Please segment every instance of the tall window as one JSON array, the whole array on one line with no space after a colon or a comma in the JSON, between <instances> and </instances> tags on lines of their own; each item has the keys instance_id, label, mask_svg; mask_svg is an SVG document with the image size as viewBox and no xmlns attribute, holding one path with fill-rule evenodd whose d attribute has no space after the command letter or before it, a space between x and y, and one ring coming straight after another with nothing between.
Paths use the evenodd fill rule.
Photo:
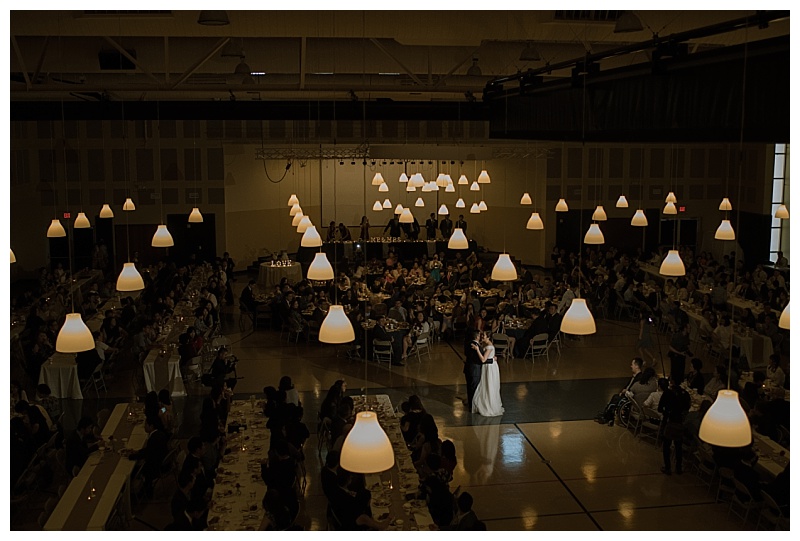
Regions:
<instances>
[{"instance_id":1,"label":"tall window","mask_svg":"<svg viewBox=\"0 0 800 541\"><path fill-rule=\"evenodd\" d=\"M770 260L774 263L777 259L777 252L782 250L787 258L789 257L788 227L784 228L782 219L773 218L779 205L784 202L784 191L788 186L787 172L788 170L788 154L789 146L785 144L775 144L774 156L773 181L771 204L771 211L772 219L770 241Z\"/></svg>"}]
</instances>

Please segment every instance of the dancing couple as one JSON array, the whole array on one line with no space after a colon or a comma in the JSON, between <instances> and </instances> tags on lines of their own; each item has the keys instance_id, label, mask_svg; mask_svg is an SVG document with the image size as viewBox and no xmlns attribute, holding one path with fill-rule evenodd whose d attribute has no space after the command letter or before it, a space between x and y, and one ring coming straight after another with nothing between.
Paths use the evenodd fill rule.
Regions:
<instances>
[{"instance_id":1,"label":"dancing couple","mask_svg":"<svg viewBox=\"0 0 800 541\"><path fill-rule=\"evenodd\" d=\"M504 411L500 395L500 380L498 364L495 359L495 349L487 333L472 330L471 339L465 351L466 355L464 372L467 385L468 405L472 413L477 413L483 416L490 417L502 415Z\"/></svg>"}]
</instances>

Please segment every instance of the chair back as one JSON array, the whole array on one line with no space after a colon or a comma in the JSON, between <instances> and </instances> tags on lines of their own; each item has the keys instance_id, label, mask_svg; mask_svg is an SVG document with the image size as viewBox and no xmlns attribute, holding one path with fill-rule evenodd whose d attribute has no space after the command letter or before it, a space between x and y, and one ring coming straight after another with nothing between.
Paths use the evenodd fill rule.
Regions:
<instances>
[{"instance_id":1,"label":"chair back","mask_svg":"<svg viewBox=\"0 0 800 541\"><path fill-rule=\"evenodd\" d=\"M534 349L539 348L545 348L547 345L548 337L548 333L541 333L534 336L532 340L531 345Z\"/></svg>"},{"instance_id":2,"label":"chair back","mask_svg":"<svg viewBox=\"0 0 800 541\"><path fill-rule=\"evenodd\" d=\"M508 336L503 333L492 333L492 341L496 349L508 347Z\"/></svg>"},{"instance_id":3,"label":"chair back","mask_svg":"<svg viewBox=\"0 0 800 541\"><path fill-rule=\"evenodd\" d=\"M392 353L392 343L389 341L373 339L373 343L374 351L383 353L387 352Z\"/></svg>"}]
</instances>

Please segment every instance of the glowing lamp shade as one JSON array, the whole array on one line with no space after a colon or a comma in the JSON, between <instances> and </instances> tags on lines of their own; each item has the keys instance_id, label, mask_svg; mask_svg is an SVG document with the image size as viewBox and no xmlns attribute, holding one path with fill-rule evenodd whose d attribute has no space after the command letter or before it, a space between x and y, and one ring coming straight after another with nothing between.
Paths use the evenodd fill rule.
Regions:
<instances>
[{"instance_id":1,"label":"glowing lamp shade","mask_svg":"<svg viewBox=\"0 0 800 541\"><path fill-rule=\"evenodd\" d=\"M299 204L299 200L296 195L297 194L291 194L290 197L287 202L287 206L291 207L296 204Z\"/></svg>"},{"instance_id":2,"label":"glowing lamp shade","mask_svg":"<svg viewBox=\"0 0 800 541\"><path fill-rule=\"evenodd\" d=\"M465 206L466 206L464 201L463 198L459 198L456 203L456 208L465 208Z\"/></svg>"},{"instance_id":3,"label":"glowing lamp shade","mask_svg":"<svg viewBox=\"0 0 800 541\"><path fill-rule=\"evenodd\" d=\"M479 204L479 209L481 212L489 210L488 209L488 207L484 200L481 200Z\"/></svg>"},{"instance_id":4,"label":"glowing lamp shade","mask_svg":"<svg viewBox=\"0 0 800 541\"><path fill-rule=\"evenodd\" d=\"M416 187L409 182L406 187L406 191L409 192L414 192L416 191Z\"/></svg>"},{"instance_id":5,"label":"glowing lamp shade","mask_svg":"<svg viewBox=\"0 0 800 541\"><path fill-rule=\"evenodd\" d=\"M122 209L124 211L134 211L135 209L135 205L131 198L129 196L124 203Z\"/></svg>"},{"instance_id":6,"label":"glowing lamp shade","mask_svg":"<svg viewBox=\"0 0 800 541\"><path fill-rule=\"evenodd\" d=\"M722 211L730 211L732 210L732 206L730 202L728 197L724 197L721 202L719 206L719 210Z\"/></svg>"},{"instance_id":7,"label":"glowing lamp shade","mask_svg":"<svg viewBox=\"0 0 800 541\"><path fill-rule=\"evenodd\" d=\"M402 223L412 223L414 222L414 218L409 208L404 208L401 214L400 215L399 222Z\"/></svg>"},{"instance_id":8,"label":"glowing lamp shade","mask_svg":"<svg viewBox=\"0 0 800 541\"><path fill-rule=\"evenodd\" d=\"M379 185L378 190L380 192L384 192L384 193L389 191L389 189L388 185L384 182Z\"/></svg>"},{"instance_id":9,"label":"glowing lamp shade","mask_svg":"<svg viewBox=\"0 0 800 541\"><path fill-rule=\"evenodd\" d=\"M334 271L324 252L319 252L315 255L314 259L310 265L307 274L307 279L310 280L319 281L334 280Z\"/></svg>"},{"instance_id":10,"label":"glowing lamp shade","mask_svg":"<svg viewBox=\"0 0 800 541\"><path fill-rule=\"evenodd\" d=\"M677 214L677 209L674 202L667 202L664 207L663 212L666 215L673 215Z\"/></svg>"},{"instance_id":11,"label":"glowing lamp shade","mask_svg":"<svg viewBox=\"0 0 800 541\"><path fill-rule=\"evenodd\" d=\"M505 253L499 255L498 259L492 270L491 277L492 280L503 281L514 281L518 277L516 269L509 255Z\"/></svg>"},{"instance_id":12,"label":"glowing lamp shade","mask_svg":"<svg viewBox=\"0 0 800 541\"><path fill-rule=\"evenodd\" d=\"M660 266L659 273L664 276L685 276L685 266L677 250L670 250Z\"/></svg>"},{"instance_id":13,"label":"glowing lamp shade","mask_svg":"<svg viewBox=\"0 0 800 541\"><path fill-rule=\"evenodd\" d=\"M382 205L384 209L391 209L392 207L391 201L388 198L384 200Z\"/></svg>"},{"instance_id":14,"label":"glowing lamp shade","mask_svg":"<svg viewBox=\"0 0 800 541\"><path fill-rule=\"evenodd\" d=\"M399 180L400 183L408 183L409 180L407 175L405 173L401 173Z\"/></svg>"},{"instance_id":15,"label":"glowing lamp shade","mask_svg":"<svg viewBox=\"0 0 800 541\"><path fill-rule=\"evenodd\" d=\"M445 188L445 192L448 193L454 193L456 190L454 185L451 181Z\"/></svg>"},{"instance_id":16,"label":"glowing lamp shade","mask_svg":"<svg viewBox=\"0 0 800 541\"><path fill-rule=\"evenodd\" d=\"M307 228L303 235L301 239L301 247L318 247L322 246L322 241L321 236L314 225Z\"/></svg>"},{"instance_id":17,"label":"glowing lamp shade","mask_svg":"<svg viewBox=\"0 0 800 541\"><path fill-rule=\"evenodd\" d=\"M528 192L525 192L522 196L520 202L521 205L530 205L532 204L532 200Z\"/></svg>"},{"instance_id":18,"label":"glowing lamp shade","mask_svg":"<svg viewBox=\"0 0 800 541\"><path fill-rule=\"evenodd\" d=\"M471 184L470 189L470 191L479 191L480 189L479 183L476 181L475 181Z\"/></svg>"},{"instance_id":19,"label":"glowing lamp shade","mask_svg":"<svg viewBox=\"0 0 800 541\"><path fill-rule=\"evenodd\" d=\"M160 224L157 229L153 237L151 242L151 246L156 247L169 247L174 246L174 241L166 225Z\"/></svg>"},{"instance_id":20,"label":"glowing lamp shade","mask_svg":"<svg viewBox=\"0 0 800 541\"><path fill-rule=\"evenodd\" d=\"M574 298L569 308L563 317L560 328L561 332L574 335L587 335L596 333L596 327L594 319L586 303L585 299Z\"/></svg>"},{"instance_id":21,"label":"glowing lamp shade","mask_svg":"<svg viewBox=\"0 0 800 541\"><path fill-rule=\"evenodd\" d=\"M780 317L778 324L780 328L790 330L790 303L787 303L787 306L783 310ZM13 251L12 253L12 259L13 257Z\"/></svg>"},{"instance_id":22,"label":"glowing lamp shade","mask_svg":"<svg viewBox=\"0 0 800 541\"><path fill-rule=\"evenodd\" d=\"M642 209L638 209L635 213L631 220L631 225L639 227L646 227L648 224L647 218Z\"/></svg>"},{"instance_id":23,"label":"glowing lamp shade","mask_svg":"<svg viewBox=\"0 0 800 541\"><path fill-rule=\"evenodd\" d=\"M409 183L413 185L416 188L421 188L425 183L425 182L424 178L421 173L416 173L412 175L413 176L409 179Z\"/></svg>"},{"instance_id":24,"label":"glowing lamp shade","mask_svg":"<svg viewBox=\"0 0 800 541\"><path fill-rule=\"evenodd\" d=\"M79 212L79 213L75 220L74 225L75 228L90 228L91 226L89 221L84 212Z\"/></svg>"},{"instance_id":25,"label":"glowing lamp shade","mask_svg":"<svg viewBox=\"0 0 800 541\"><path fill-rule=\"evenodd\" d=\"M723 447L742 447L750 445L752 438L750 423L741 405L736 391L728 390L720 390L716 399L703 418L699 430L699 438L708 444Z\"/></svg>"},{"instance_id":26,"label":"glowing lamp shade","mask_svg":"<svg viewBox=\"0 0 800 541\"><path fill-rule=\"evenodd\" d=\"M302 210L299 204L295 204L291 207L289 215L293 217L294 216L298 213L302 211Z\"/></svg>"},{"instance_id":27,"label":"glowing lamp shade","mask_svg":"<svg viewBox=\"0 0 800 541\"><path fill-rule=\"evenodd\" d=\"M16 258L14 253L13 250L10 250L10 264L16 263Z\"/></svg>"},{"instance_id":28,"label":"glowing lamp shade","mask_svg":"<svg viewBox=\"0 0 800 541\"><path fill-rule=\"evenodd\" d=\"M440 173L437 177L437 178L435 182L438 187L446 187L448 183L447 178L444 173Z\"/></svg>"},{"instance_id":29,"label":"glowing lamp shade","mask_svg":"<svg viewBox=\"0 0 800 541\"><path fill-rule=\"evenodd\" d=\"M415 203L415 207L424 207L425 205L423 199L420 197L418 197Z\"/></svg>"},{"instance_id":30,"label":"glowing lamp shade","mask_svg":"<svg viewBox=\"0 0 800 541\"><path fill-rule=\"evenodd\" d=\"M778 219L788 219L789 215L788 210L785 204L781 204L777 209L774 217Z\"/></svg>"},{"instance_id":31,"label":"glowing lamp shade","mask_svg":"<svg viewBox=\"0 0 800 541\"><path fill-rule=\"evenodd\" d=\"M304 215L301 211L293 217L291 225L294 227L297 227L301 221L304 216Z\"/></svg>"},{"instance_id":32,"label":"glowing lamp shade","mask_svg":"<svg viewBox=\"0 0 800 541\"><path fill-rule=\"evenodd\" d=\"M66 232L63 226L58 219L53 219L47 231L47 238L66 237Z\"/></svg>"},{"instance_id":33,"label":"glowing lamp shade","mask_svg":"<svg viewBox=\"0 0 800 541\"><path fill-rule=\"evenodd\" d=\"M188 223L203 223L203 217L198 207L193 207L188 219Z\"/></svg>"},{"instance_id":34,"label":"glowing lamp shade","mask_svg":"<svg viewBox=\"0 0 800 541\"><path fill-rule=\"evenodd\" d=\"M99 217L104 218L113 218L114 216L113 210L111 208L109 204L104 204L99 214Z\"/></svg>"},{"instance_id":35,"label":"glowing lamp shade","mask_svg":"<svg viewBox=\"0 0 800 541\"><path fill-rule=\"evenodd\" d=\"M673 204L677 202L676 196L675 196L674 192L670 191L666 197L665 199L665 203L673 203Z\"/></svg>"},{"instance_id":36,"label":"glowing lamp shade","mask_svg":"<svg viewBox=\"0 0 800 541\"><path fill-rule=\"evenodd\" d=\"M443 204L439 207L438 211L438 215L449 215L449 210L445 204Z\"/></svg>"},{"instance_id":37,"label":"glowing lamp shade","mask_svg":"<svg viewBox=\"0 0 800 541\"><path fill-rule=\"evenodd\" d=\"M482 170L477 180L478 184L487 184L491 183L491 180L489 175L487 171L486 170Z\"/></svg>"},{"instance_id":38,"label":"glowing lamp shade","mask_svg":"<svg viewBox=\"0 0 800 541\"><path fill-rule=\"evenodd\" d=\"M470 183L469 182L466 176L466 175L461 174L458 180L458 184L461 185L467 185Z\"/></svg>"},{"instance_id":39,"label":"glowing lamp shade","mask_svg":"<svg viewBox=\"0 0 800 541\"><path fill-rule=\"evenodd\" d=\"M144 282L142 277L136 268L134 262L125 262L123 268L118 277L116 285L117 291L124 292L139 291L144 289Z\"/></svg>"},{"instance_id":40,"label":"glowing lamp shade","mask_svg":"<svg viewBox=\"0 0 800 541\"><path fill-rule=\"evenodd\" d=\"M349 343L355 341L355 335L354 330L350 321L346 314L342 305L331 305L327 314L320 327L319 334L319 341L323 343L338 344Z\"/></svg>"},{"instance_id":41,"label":"glowing lamp shade","mask_svg":"<svg viewBox=\"0 0 800 541\"><path fill-rule=\"evenodd\" d=\"M478 214L480 213L480 209L478 204L477 203L473 203L470 209L470 213L474 214Z\"/></svg>"},{"instance_id":42,"label":"glowing lamp shade","mask_svg":"<svg viewBox=\"0 0 800 541\"><path fill-rule=\"evenodd\" d=\"M422 192L427 193L433 191L433 190L430 183L426 183L422 186L421 190Z\"/></svg>"},{"instance_id":43,"label":"glowing lamp shade","mask_svg":"<svg viewBox=\"0 0 800 541\"><path fill-rule=\"evenodd\" d=\"M383 209L383 207L380 201L376 200L372 208L373 211L382 211Z\"/></svg>"},{"instance_id":44,"label":"glowing lamp shade","mask_svg":"<svg viewBox=\"0 0 800 541\"><path fill-rule=\"evenodd\" d=\"M720 240L735 240L735 233L729 220L723 220L715 233L715 239Z\"/></svg>"},{"instance_id":45,"label":"glowing lamp shade","mask_svg":"<svg viewBox=\"0 0 800 541\"><path fill-rule=\"evenodd\" d=\"M604 238L603 234L598 225L593 223L590 226L584 238L584 244L604 244Z\"/></svg>"},{"instance_id":46,"label":"glowing lamp shade","mask_svg":"<svg viewBox=\"0 0 800 541\"><path fill-rule=\"evenodd\" d=\"M448 249L469 249L469 243L462 229L457 227L452 234L448 242Z\"/></svg>"},{"instance_id":47,"label":"glowing lamp shade","mask_svg":"<svg viewBox=\"0 0 800 541\"><path fill-rule=\"evenodd\" d=\"M380 185L385 183L381 173L377 172L374 176L372 180L372 185L376 186L380 186Z\"/></svg>"},{"instance_id":48,"label":"glowing lamp shade","mask_svg":"<svg viewBox=\"0 0 800 541\"><path fill-rule=\"evenodd\" d=\"M63 353L76 353L90 350L95 348L95 342L91 332L78 313L70 313L66 315L66 319L57 336L56 343L56 351Z\"/></svg>"},{"instance_id":49,"label":"glowing lamp shade","mask_svg":"<svg viewBox=\"0 0 800 541\"><path fill-rule=\"evenodd\" d=\"M399 204L395 207L394 214L398 215L402 213L403 212L403 208L402 204L398 203Z\"/></svg>"},{"instance_id":50,"label":"glowing lamp shade","mask_svg":"<svg viewBox=\"0 0 800 541\"><path fill-rule=\"evenodd\" d=\"M450 175L448 174L444 174L443 177L445 184L442 185L449 185L453 184L453 181Z\"/></svg>"},{"instance_id":51,"label":"glowing lamp shade","mask_svg":"<svg viewBox=\"0 0 800 541\"><path fill-rule=\"evenodd\" d=\"M304 215L298 224L296 230L299 233L305 233L307 229L313 225L309 217Z\"/></svg>"},{"instance_id":52,"label":"glowing lamp shade","mask_svg":"<svg viewBox=\"0 0 800 541\"><path fill-rule=\"evenodd\" d=\"M533 212L530 217L527 223L526 228L530 230L543 230L544 226L543 222L538 212Z\"/></svg>"},{"instance_id":53,"label":"glowing lamp shade","mask_svg":"<svg viewBox=\"0 0 800 541\"><path fill-rule=\"evenodd\" d=\"M592 216L592 220L599 221L606 221L607 219L607 215L602 205L598 205L595 210Z\"/></svg>"},{"instance_id":54,"label":"glowing lamp shade","mask_svg":"<svg viewBox=\"0 0 800 541\"><path fill-rule=\"evenodd\" d=\"M621 194L616 203L616 208L628 208L628 202L625 196Z\"/></svg>"},{"instance_id":55,"label":"glowing lamp shade","mask_svg":"<svg viewBox=\"0 0 800 541\"><path fill-rule=\"evenodd\" d=\"M432 181L429 183L430 191L440 191L440 188L438 184L437 184L433 181Z\"/></svg>"},{"instance_id":56,"label":"glowing lamp shade","mask_svg":"<svg viewBox=\"0 0 800 541\"><path fill-rule=\"evenodd\" d=\"M377 414L371 411L356 413L355 423L346 438L341 449L340 462L341 467L350 472L367 474L383 472L393 467L395 462L392 446L388 437L379 424Z\"/></svg>"},{"instance_id":57,"label":"glowing lamp shade","mask_svg":"<svg viewBox=\"0 0 800 541\"><path fill-rule=\"evenodd\" d=\"M569 208L564 198L560 198L556 205L555 210L557 212L566 212L570 209Z\"/></svg>"}]
</instances>

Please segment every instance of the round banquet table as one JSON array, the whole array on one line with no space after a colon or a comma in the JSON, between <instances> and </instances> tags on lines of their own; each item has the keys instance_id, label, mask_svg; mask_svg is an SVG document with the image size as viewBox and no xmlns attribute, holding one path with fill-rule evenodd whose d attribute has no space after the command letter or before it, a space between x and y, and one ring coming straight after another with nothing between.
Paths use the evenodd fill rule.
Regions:
<instances>
[{"instance_id":1,"label":"round banquet table","mask_svg":"<svg viewBox=\"0 0 800 541\"><path fill-rule=\"evenodd\" d=\"M299 282L303 279L301 266L300 263L295 261L291 265L285 266L281 266L277 265L273 266L271 262L265 262L261 263L259 269L258 284L267 288L272 288L280 283L281 279L284 277L288 278L293 284Z\"/></svg>"}]
</instances>

